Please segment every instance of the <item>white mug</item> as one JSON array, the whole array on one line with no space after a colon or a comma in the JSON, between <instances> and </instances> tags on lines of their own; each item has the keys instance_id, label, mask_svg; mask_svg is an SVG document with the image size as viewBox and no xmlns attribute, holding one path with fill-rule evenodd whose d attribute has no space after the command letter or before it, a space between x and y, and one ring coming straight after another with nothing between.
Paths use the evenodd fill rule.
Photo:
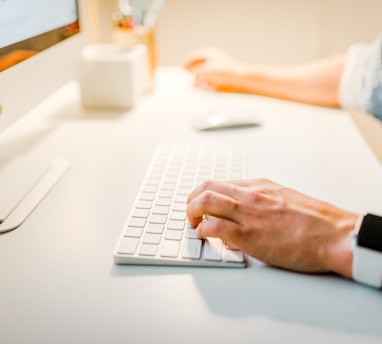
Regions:
<instances>
[{"instance_id":1,"label":"white mug","mask_svg":"<svg viewBox=\"0 0 382 344\"><path fill-rule=\"evenodd\" d=\"M128 109L134 107L141 95L145 92L149 81L147 51L147 49L143 43L130 48L124 48L114 44L93 44L85 47L82 54L80 76L79 80L83 105L87 107L118 108L124 108Z\"/></svg>"}]
</instances>

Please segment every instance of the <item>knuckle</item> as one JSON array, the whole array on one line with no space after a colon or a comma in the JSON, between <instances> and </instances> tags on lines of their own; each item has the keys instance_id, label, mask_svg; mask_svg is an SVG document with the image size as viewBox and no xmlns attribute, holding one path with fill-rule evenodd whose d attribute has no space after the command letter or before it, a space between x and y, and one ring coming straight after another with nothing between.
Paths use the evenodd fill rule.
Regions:
<instances>
[{"instance_id":1,"label":"knuckle","mask_svg":"<svg viewBox=\"0 0 382 344\"><path fill-rule=\"evenodd\" d=\"M204 191L211 189L211 186L212 188L214 182L211 180L207 180L203 182L202 183L200 186L201 190Z\"/></svg>"},{"instance_id":2,"label":"knuckle","mask_svg":"<svg viewBox=\"0 0 382 344\"><path fill-rule=\"evenodd\" d=\"M213 193L213 192L209 190L204 190L201 195L200 202L203 204L207 204L213 201L214 194Z\"/></svg>"},{"instance_id":3,"label":"knuckle","mask_svg":"<svg viewBox=\"0 0 382 344\"><path fill-rule=\"evenodd\" d=\"M235 200L230 200L228 201L227 199L228 206L230 206L232 212L239 212L241 211L241 207L242 205L239 201Z\"/></svg>"}]
</instances>

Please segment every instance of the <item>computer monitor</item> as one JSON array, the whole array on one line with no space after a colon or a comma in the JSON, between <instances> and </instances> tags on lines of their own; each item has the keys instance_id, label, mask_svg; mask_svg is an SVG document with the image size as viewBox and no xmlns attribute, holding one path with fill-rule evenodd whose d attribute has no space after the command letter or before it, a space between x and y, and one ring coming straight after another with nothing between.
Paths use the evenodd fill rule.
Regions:
<instances>
[{"instance_id":1,"label":"computer monitor","mask_svg":"<svg viewBox=\"0 0 382 344\"><path fill-rule=\"evenodd\" d=\"M80 48L84 41L79 19L79 3L75 0L1 0L0 5L0 103L2 108L0 116L0 131L4 130L40 102L49 94L65 82L74 77L76 70L75 65L78 60Z\"/></svg>"},{"instance_id":2,"label":"computer monitor","mask_svg":"<svg viewBox=\"0 0 382 344\"><path fill-rule=\"evenodd\" d=\"M13 124L66 82L76 77L82 48L86 40L82 18L84 3L80 0L1 0L0 5L0 137ZM52 167L58 180L59 174L56 165L43 166L33 160L9 158L8 153L0 150L0 232L12 229L4 224L9 221L13 223L11 227L17 227L33 209L45 193L41 189L35 190L36 186L46 177L51 181L47 183L51 186L55 183ZM62 161L57 163L63 172L68 165ZM22 210L18 207L25 202L29 203ZM46 192L50 188L45 186Z\"/></svg>"}]
</instances>

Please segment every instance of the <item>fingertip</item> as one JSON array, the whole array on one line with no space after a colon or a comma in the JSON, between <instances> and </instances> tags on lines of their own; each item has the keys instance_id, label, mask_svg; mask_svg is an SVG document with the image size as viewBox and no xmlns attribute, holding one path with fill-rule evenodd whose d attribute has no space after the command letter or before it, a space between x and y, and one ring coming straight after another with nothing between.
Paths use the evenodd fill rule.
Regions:
<instances>
[{"instance_id":1,"label":"fingertip","mask_svg":"<svg viewBox=\"0 0 382 344\"><path fill-rule=\"evenodd\" d=\"M197 69L206 62L207 59L204 57L197 56L193 55L195 56L189 56L188 58L184 60L182 64L184 68L191 72L196 72Z\"/></svg>"},{"instance_id":2,"label":"fingertip","mask_svg":"<svg viewBox=\"0 0 382 344\"><path fill-rule=\"evenodd\" d=\"M189 71L191 70L193 63L192 65L192 61L188 60L187 60L182 63L182 64L185 69Z\"/></svg>"},{"instance_id":3,"label":"fingertip","mask_svg":"<svg viewBox=\"0 0 382 344\"><path fill-rule=\"evenodd\" d=\"M188 209L187 210L187 218L188 222L191 227L196 229L201 222L203 221L203 218L196 218L191 216Z\"/></svg>"}]
</instances>

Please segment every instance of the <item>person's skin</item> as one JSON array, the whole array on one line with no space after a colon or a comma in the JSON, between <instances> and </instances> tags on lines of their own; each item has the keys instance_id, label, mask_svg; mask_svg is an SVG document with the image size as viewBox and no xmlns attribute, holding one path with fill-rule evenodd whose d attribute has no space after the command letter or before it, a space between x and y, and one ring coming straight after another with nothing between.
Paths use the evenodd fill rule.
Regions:
<instances>
[{"instance_id":1,"label":"person's skin","mask_svg":"<svg viewBox=\"0 0 382 344\"><path fill-rule=\"evenodd\" d=\"M265 65L244 63L215 48L205 48L191 53L184 62L184 67L195 76L195 83L197 87L215 91L248 93L273 97L317 105L335 107L339 107L338 89L346 55L339 55L303 64L291 65Z\"/></svg>"},{"instance_id":2,"label":"person's skin","mask_svg":"<svg viewBox=\"0 0 382 344\"><path fill-rule=\"evenodd\" d=\"M268 180L257 179L249 180L220 182L214 181L205 182L195 189L189 196L188 201L187 214L190 225L196 228L197 236L201 238L212 237L218 237L230 246L234 247L267 264L277 267L307 273L320 273L333 272L348 278L352 278L352 266L351 233L354 228L359 215L342 209Z\"/></svg>"}]
</instances>

